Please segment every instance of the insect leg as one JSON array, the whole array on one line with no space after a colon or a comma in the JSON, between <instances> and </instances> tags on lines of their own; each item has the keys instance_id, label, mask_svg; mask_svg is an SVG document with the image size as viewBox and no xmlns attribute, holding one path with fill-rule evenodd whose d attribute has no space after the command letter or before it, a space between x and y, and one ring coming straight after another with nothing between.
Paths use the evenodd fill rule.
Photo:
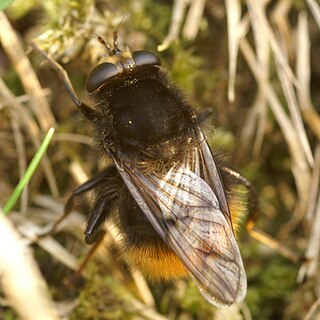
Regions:
<instances>
[{"instance_id":1,"label":"insect leg","mask_svg":"<svg viewBox=\"0 0 320 320\"><path fill-rule=\"evenodd\" d=\"M83 273L82 272L92 257L93 257L99 246L102 242L104 238L105 232L106 234L105 230L99 230L101 231L97 234L96 235L95 241L93 245L90 249L88 253L86 255L84 259L81 263L78 270L77 269L76 275L79 276Z\"/></svg>"},{"instance_id":2,"label":"insect leg","mask_svg":"<svg viewBox=\"0 0 320 320\"><path fill-rule=\"evenodd\" d=\"M117 182L112 182L111 180L107 181L105 187L103 185L101 186L104 194L98 197L98 199L89 217L87 222L87 226L85 232L85 242L88 244L92 244L100 240L101 234L105 232L101 228L111 212L115 204L119 197L121 188Z\"/></svg>"},{"instance_id":3,"label":"insect leg","mask_svg":"<svg viewBox=\"0 0 320 320\"><path fill-rule=\"evenodd\" d=\"M66 88L66 89L70 96L73 101L83 114L85 117L92 121L93 121L102 116L101 112L89 106L80 100L74 90L73 86L65 69L51 57L51 56L41 49L34 43L32 43L33 48L38 52L48 61L50 65L57 73L60 78L63 82Z\"/></svg>"},{"instance_id":4,"label":"insect leg","mask_svg":"<svg viewBox=\"0 0 320 320\"><path fill-rule=\"evenodd\" d=\"M112 165L108 167L103 171L98 173L83 184L76 188L68 199L66 203L64 212L68 215L72 209L74 204L74 200L80 195L87 192L96 187L106 180L107 179L114 176L117 172L115 167L116 166Z\"/></svg>"},{"instance_id":5,"label":"insect leg","mask_svg":"<svg viewBox=\"0 0 320 320\"><path fill-rule=\"evenodd\" d=\"M55 231L58 226L69 214L72 211L74 204L75 199L79 196L87 192L96 187L104 181L104 180L113 175L116 170L115 166L111 166L107 167L103 172L100 172L96 175L75 189L67 201L64 209L64 213L51 225L49 230L47 230L43 233L39 234L38 237L43 237L51 234Z\"/></svg>"},{"instance_id":6,"label":"insect leg","mask_svg":"<svg viewBox=\"0 0 320 320\"><path fill-rule=\"evenodd\" d=\"M255 228L256 221L258 220L259 214L259 205L258 200L255 189L248 180L237 172L227 167L221 167L220 169L237 180L240 184L246 187L248 191L249 207L249 215L246 223L246 227L247 231L251 237L266 245L286 257L293 262L296 263L303 260L303 258L288 248L279 243L279 242L264 232Z\"/></svg>"},{"instance_id":7,"label":"insect leg","mask_svg":"<svg viewBox=\"0 0 320 320\"><path fill-rule=\"evenodd\" d=\"M198 122L200 125L204 123L212 113L213 111L211 107L207 107L209 108L206 108L197 113L197 118Z\"/></svg>"},{"instance_id":8,"label":"insect leg","mask_svg":"<svg viewBox=\"0 0 320 320\"><path fill-rule=\"evenodd\" d=\"M105 230L101 228L107 219L115 206L120 195L122 190L123 183L120 178L116 170L113 175L106 178L99 184L100 192L98 192L97 200L91 213L88 218L87 225L85 232L85 242L88 244L93 244L93 245L87 254L84 260L81 264L77 274L80 275L82 271L95 253L99 246L102 242L105 234Z\"/></svg>"},{"instance_id":9,"label":"insect leg","mask_svg":"<svg viewBox=\"0 0 320 320\"><path fill-rule=\"evenodd\" d=\"M238 181L238 183L246 187L248 191L249 209L249 215L246 224L246 228L248 232L253 229L259 217L259 204L255 189L247 179L243 176L237 172L227 167L220 167L221 170L226 173L233 178Z\"/></svg>"}]
</instances>

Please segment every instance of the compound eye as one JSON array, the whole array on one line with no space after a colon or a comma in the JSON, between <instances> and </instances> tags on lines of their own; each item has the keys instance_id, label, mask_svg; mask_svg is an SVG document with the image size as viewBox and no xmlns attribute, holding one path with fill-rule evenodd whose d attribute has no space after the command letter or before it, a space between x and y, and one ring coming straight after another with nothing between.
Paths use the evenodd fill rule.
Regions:
<instances>
[{"instance_id":1,"label":"compound eye","mask_svg":"<svg viewBox=\"0 0 320 320\"><path fill-rule=\"evenodd\" d=\"M86 83L86 88L89 93L91 93L95 91L96 90L109 79L115 76L120 72L118 68L114 64L106 62L105 62L96 66L90 73Z\"/></svg>"},{"instance_id":2,"label":"compound eye","mask_svg":"<svg viewBox=\"0 0 320 320\"><path fill-rule=\"evenodd\" d=\"M147 51L137 51L132 53L132 57L134 61L136 66L140 66L153 65L160 66L161 64L159 57L152 53Z\"/></svg>"}]
</instances>

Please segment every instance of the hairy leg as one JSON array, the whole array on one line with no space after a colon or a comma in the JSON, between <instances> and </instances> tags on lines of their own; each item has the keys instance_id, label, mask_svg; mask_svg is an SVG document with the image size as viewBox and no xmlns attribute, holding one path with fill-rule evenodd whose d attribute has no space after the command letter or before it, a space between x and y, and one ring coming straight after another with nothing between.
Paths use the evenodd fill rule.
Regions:
<instances>
[{"instance_id":1,"label":"hairy leg","mask_svg":"<svg viewBox=\"0 0 320 320\"><path fill-rule=\"evenodd\" d=\"M249 213L248 218L246 224L246 228L250 236L255 239L271 248L295 263L303 260L303 258L294 252L290 249L286 247L270 236L261 230L257 230L255 227L256 222L259 216L259 205L257 196L255 190L249 181L244 177L237 172L229 168L225 167L219 168L225 173L237 180L239 184L245 186L248 191L249 209Z\"/></svg>"},{"instance_id":2,"label":"hairy leg","mask_svg":"<svg viewBox=\"0 0 320 320\"><path fill-rule=\"evenodd\" d=\"M59 77L63 82L68 93L75 104L86 118L94 122L97 118L101 118L103 116L100 111L93 108L89 106L80 100L75 92L72 84L67 73L63 67L58 63L49 55L44 51L38 47L35 43L32 43L33 48L38 52L47 60L51 67L55 70Z\"/></svg>"}]
</instances>

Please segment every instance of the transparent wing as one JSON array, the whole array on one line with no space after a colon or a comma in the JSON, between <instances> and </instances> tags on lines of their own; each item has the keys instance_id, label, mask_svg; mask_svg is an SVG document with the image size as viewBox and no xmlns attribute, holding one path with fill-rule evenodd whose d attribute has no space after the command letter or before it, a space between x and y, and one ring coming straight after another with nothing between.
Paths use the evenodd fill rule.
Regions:
<instances>
[{"instance_id":1,"label":"transparent wing","mask_svg":"<svg viewBox=\"0 0 320 320\"><path fill-rule=\"evenodd\" d=\"M225 307L237 301L242 301L246 293L246 278L241 256L233 232L230 216L221 180L208 145L199 147L191 148L190 155L182 162L177 164L170 169L165 176L160 177L155 173L143 173L136 169L132 170L124 163L120 165L116 162L118 169L131 193L155 229L162 238L179 257L191 274L202 295L211 303L219 307ZM206 144L204 139L199 143Z\"/></svg>"}]
</instances>

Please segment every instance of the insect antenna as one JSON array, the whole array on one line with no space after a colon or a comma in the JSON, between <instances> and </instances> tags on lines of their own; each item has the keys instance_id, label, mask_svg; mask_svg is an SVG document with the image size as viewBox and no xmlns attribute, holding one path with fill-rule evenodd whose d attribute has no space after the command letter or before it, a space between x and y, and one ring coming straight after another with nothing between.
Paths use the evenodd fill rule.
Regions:
<instances>
[{"instance_id":1,"label":"insect antenna","mask_svg":"<svg viewBox=\"0 0 320 320\"><path fill-rule=\"evenodd\" d=\"M103 37L98 34L94 32L92 32L97 38L97 39L100 43L104 45L108 52L108 55L111 56L119 54L121 51L118 46L118 34L117 36L118 28L117 30L113 32L113 48L105 41Z\"/></svg>"},{"instance_id":2,"label":"insect antenna","mask_svg":"<svg viewBox=\"0 0 320 320\"><path fill-rule=\"evenodd\" d=\"M128 16L126 15L124 15L118 25L116 30L113 33L113 51L115 55L119 54L121 51L118 46L118 31L125 18Z\"/></svg>"},{"instance_id":3,"label":"insect antenna","mask_svg":"<svg viewBox=\"0 0 320 320\"><path fill-rule=\"evenodd\" d=\"M124 15L118 25L115 31L113 31L113 48L106 42L104 38L95 32L90 30L90 32L94 34L99 42L104 45L108 52L109 56L117 55L121 53L121 51L118 46L118 31L122 23L127 16L128 15Z\"/></svg>"},{"instance_id":4,"label":"insect antenna","mask_svg":"<svg viewBox=\"0 0 320 320\"><path fill-rule=\"evenodd\" d=\"M97 39L107 50L109 55L114 55L114 51L111 47L104 39L104 38L95 32L91 30L89 30L91 31L87 30L91 33L95 35Z\"/></svg>"}]
</instances>

